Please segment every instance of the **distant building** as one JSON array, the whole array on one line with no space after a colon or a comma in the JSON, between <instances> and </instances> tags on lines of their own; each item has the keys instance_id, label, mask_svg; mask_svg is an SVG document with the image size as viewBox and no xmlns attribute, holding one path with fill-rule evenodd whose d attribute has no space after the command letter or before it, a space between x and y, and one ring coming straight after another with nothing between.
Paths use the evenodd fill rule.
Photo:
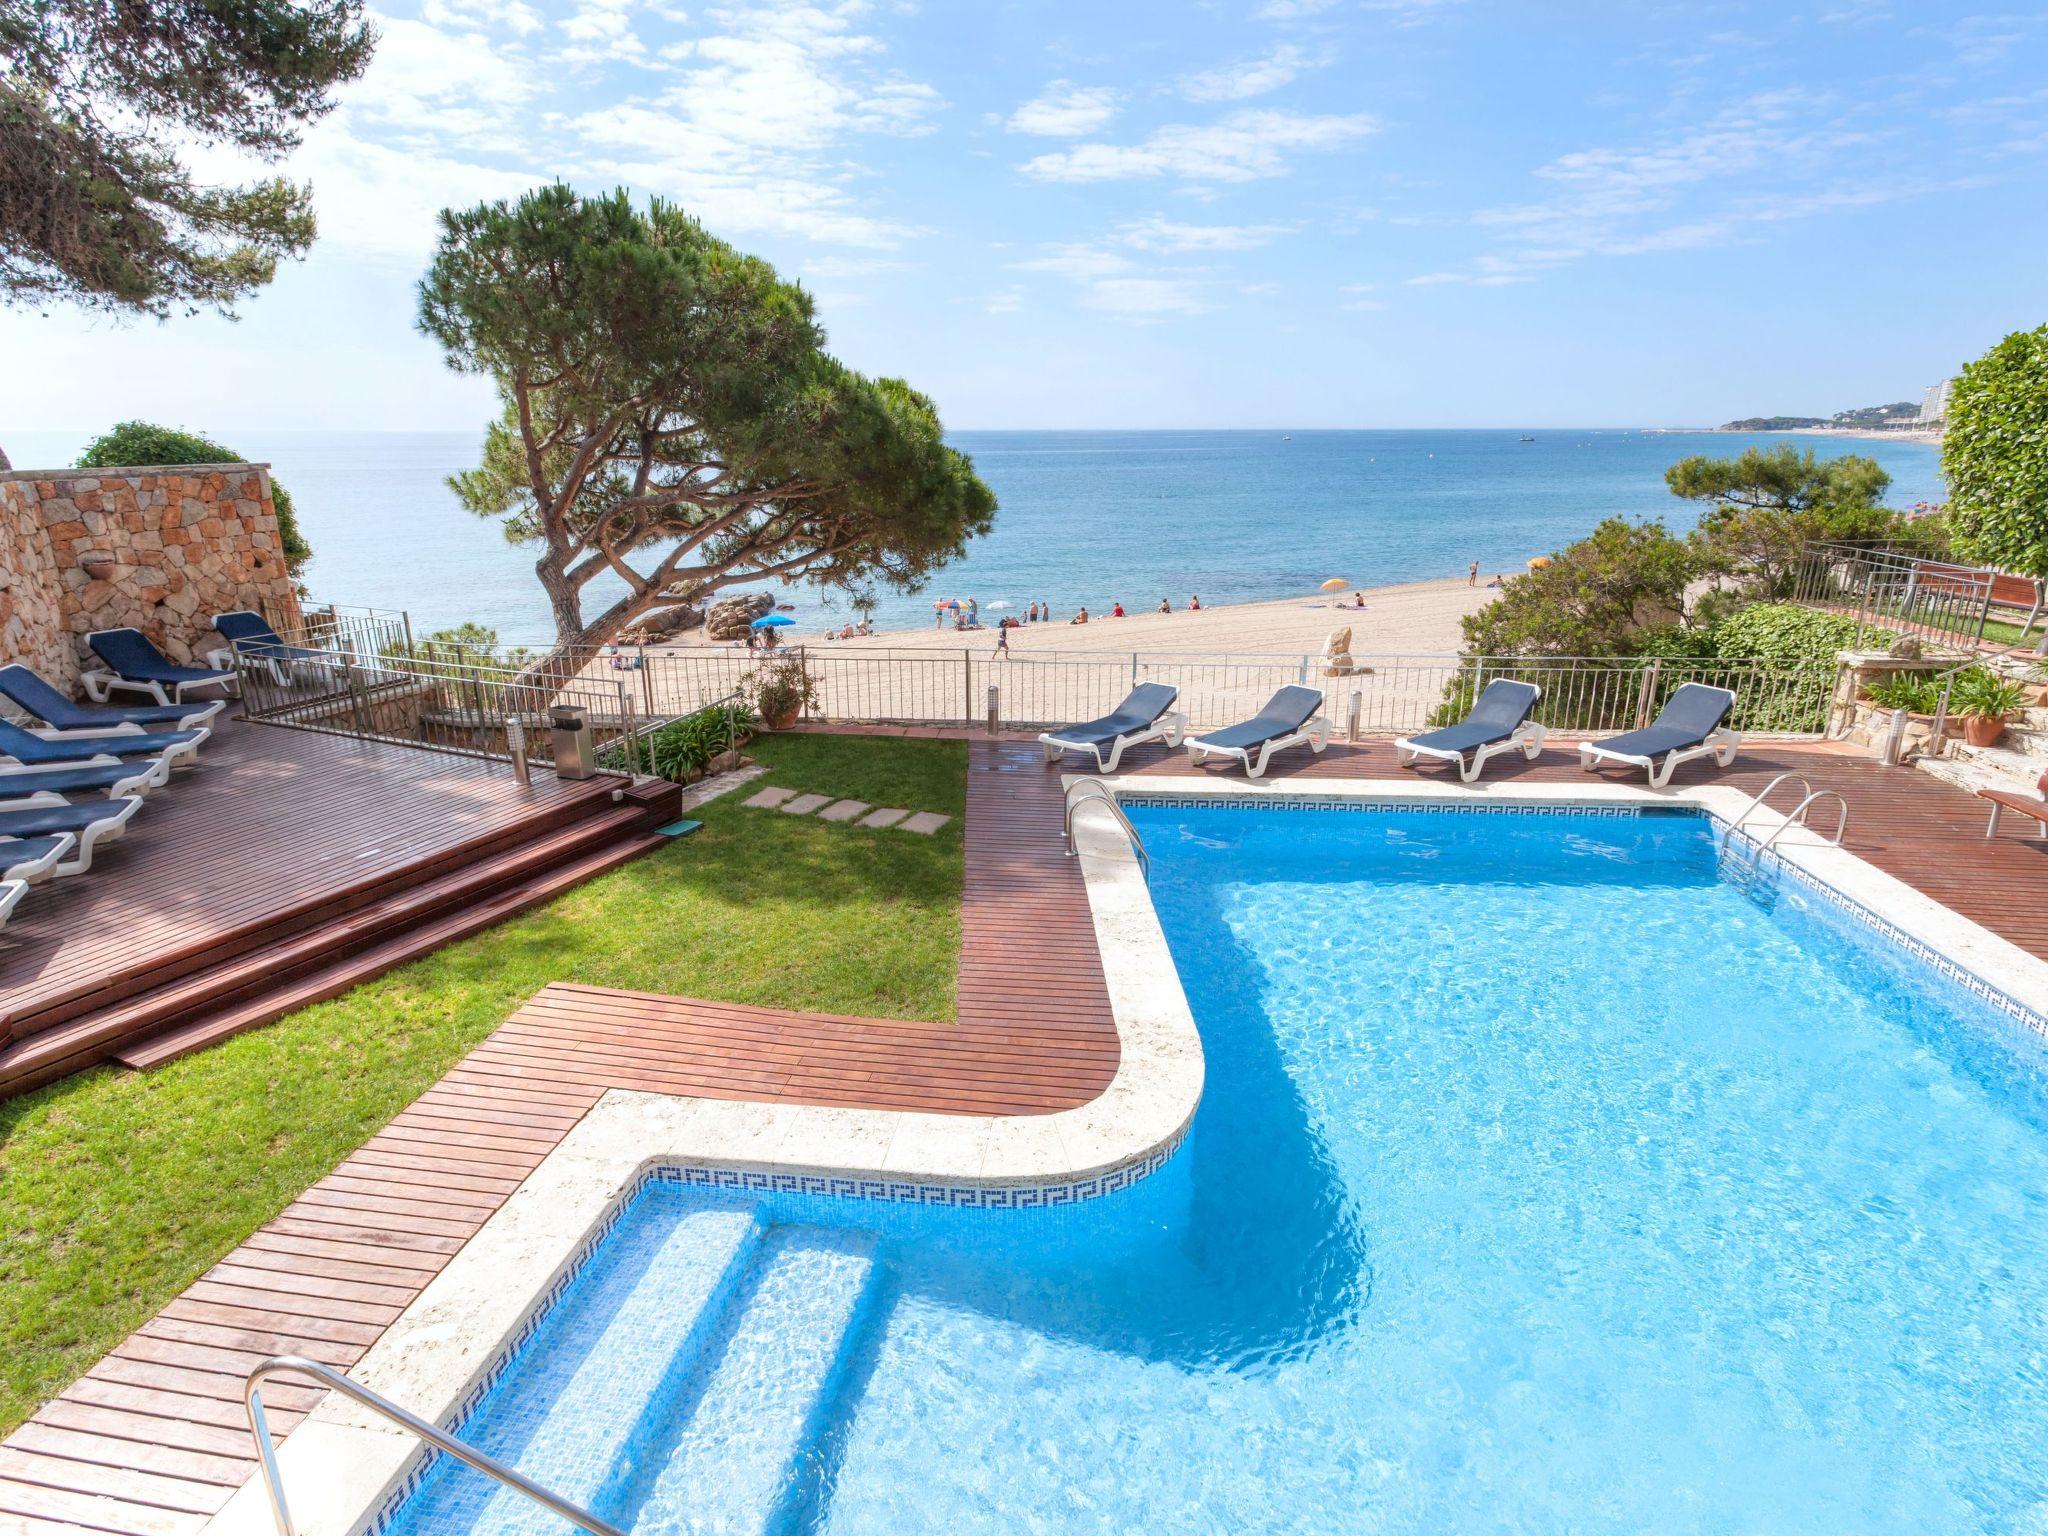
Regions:
<instances>
[{"instance_id":1,"label":"distant building","mask_svg":"<svg viewBox=\"0 0 2048 1536\"><path fill-rule=\"evenodd\" d=\"M1944 423L1953 389L1954 379L1948 379L1926 390L1923 396L1917 420L1920 425L1940 425Z\"/></svg>"}]
</instances>

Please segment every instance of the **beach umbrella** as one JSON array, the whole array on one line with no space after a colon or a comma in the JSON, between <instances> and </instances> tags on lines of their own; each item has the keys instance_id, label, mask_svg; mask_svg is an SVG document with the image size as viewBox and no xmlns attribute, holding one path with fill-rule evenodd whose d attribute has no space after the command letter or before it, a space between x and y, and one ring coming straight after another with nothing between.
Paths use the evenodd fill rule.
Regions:
<instances>
[{"instance_id":1,"label":"beach umbrella","mask_svg":"<svg viewBox=\"0 0 2048 1536\"><path fill-rule=\"evenodd\" d=\"M1550 557L1540 556L1530 559L1527 563L1529 570L1548 568L1552 562Z\"/></svg>"},{"instance_id":2,"label":"beach umbrella","mask_svg":"<svg viewBox=\"0 0 2048 1536\"><path fill-rule=\"evenodd\" d=\"M1342 590L1350 585L1348 581L1343 578L1332 577L1321 584L1321 591L1330 592Z\"/></svg>"},{"instance_id":3,"label":"beach umbrella","mask_svg":"<svg viewBox=\"0 0 2048 1536\"><path fill-rule=\"evenodd\" d=\"M777 613L771 613L753 621L749 627L756 630L793 625L796 621L789 616Z\"/></svg>"}]
</instances>

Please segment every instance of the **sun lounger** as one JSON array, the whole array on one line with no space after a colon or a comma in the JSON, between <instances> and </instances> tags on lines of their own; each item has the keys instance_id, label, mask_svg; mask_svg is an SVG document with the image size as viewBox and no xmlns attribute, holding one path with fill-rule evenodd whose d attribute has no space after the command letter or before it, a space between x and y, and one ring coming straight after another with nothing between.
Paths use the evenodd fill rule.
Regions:
<instances>
[{"instance_id":1,"label":"sun lounger","mask_svg":"<svg viewBox=\"0 0 2048 1536\"><path fill-rule=\"evenodd\" d=\"M1539 686L1525 682L1499 678L1490 681L1461 723L1396 741L1397 759L1404 766L1412 766L1422 757L1454 762L1464 783L1477 781L1487 760L1501 753L1518 750L1531 762L1537 757L1547 734L1546 727L1528 719L1542 693Z\"/></svg>"},{"instance_id":2,"label":"sun lounger","mask_svg":"<svg viewBox=\"0 0 2048 1536\"><path fill-rule=\"evenodd\" d=\"M229 642L228 646L210 651L206 659L211 666L224 672L232 670L238 656L247 664L262 664L280 687L290 684L290 669L299 666L335 667L344 659L333 652L291 644L283 640L269 620L256 611L242 610L214 615L212 622L216 631Z\"/></svg>"},{"instance_id":3,"label":"sun lounger","mask_svg":"<svg viewBox=\"0 0 2048 1536\"><path fill-rule=\"evenodd\" d=\"M1279 751L1305 742L1319 756L1327 746L1328 724L1319 713L1325 698L1323 690L1297 685L1280 687L1254 719L1202 736L1187 739L1186 745L1192 765L1198 766L1210 755L1241 760L1249 778L1263 777L1271 757Z\"/></svg>"},{"instance_id":4,"label":"sun lounger","mask_svg":"<svg viewBox=\"0 0 2048 1536\"><path fill-rule=\"evenodd\" d=\"M194 762L199 747L211 734L208 727L177 731L147 732L138 727L106 729L102 734L40 734L6 721L0 721L0 758L27 767L51 768L146 757L161 758L171 769Z\"/></svg>"},{"instance_id":5,"label":"sun lounger","mask_svg":"<svg viewBox=\"0 0 2048 1536\"><path fill-rule=\"evenodd\" d=\"M1648 727L1603 740L1580 743L1581 767L1591 772L1604 761L1646 768L1651 788L1666 787L1675 768L1688 761L1711 755L1724 768L1733 763L1741 739L1740 734L1723 726L1737 699L1732 690L1696 683L1681 684Z\"/></svg>"},{"instance_id":6,"label":"sun lounger","mask_svg":"<svg viewBox=\"0 0 2048 1536\"><path fill-rule=\"evenodd\" d=\"M104 732L129 728L170 727L190 729L202 727L225 707L225 701L163 705L98 707L75 703L27 666L18 663L0 667L0 695L59 732Z\"/></svg>"},{"instance_id":7,"label":"sun lounger","mask_svg":"<svg viewBox=\"0 0 2048 1536\"><path fill-rule=\"evenodd\" d=\"M110 798L143 794L166 781L171 767L161 755L147 762L125 763L112 759L49 767L22 765L0 765L0 802L42 793L64 796L102 791Z\"/></svg>"},{"instance_id":8,"label":"sun lounger","mask_svg":"<svg viewBox=\"0 0 2048 1536\"><path fill-rule=\"evenodd\" d=\"M18 808L0 801L0 837L22 838L68 832L77 839L76 851L53 868L57 875L72 875L89 869L96 844L116 839L143 803L139 798L128 797L115 801L94 801L78 805L31 802Z\"/></svg>"},{"instance_id":9,"label":"sun lounger","mask_svg":"<svg viewBox=\"0 0 2048 1536\"><path fill-rule=\"evenodd\" d=\"M1048 765L1060 759L1068 750L1092 753L1099 773L1114 772L1124 750L1152 740L1163 739L1171 749L1181 746L1186 716L1170 710L1177 697L1177 687L1158 683L1138 684L1110 715L1038 736Z\"/></svg>"},{"instance_id":10,"label":"sun lounger","mask_svg":"<svg viewBox=\"0 0 2048 1536\"><path fill-rule=\"evenodd\" d=\"M30 883L46 878L56 867L65 853L74 846L76 839L68 832L34 837L0 839L0 879Z\"/></svg>"},{"instance_id":11,"label":"sun lounger","mask_svg":"<svg viewBox=\"0 0 2048 1536\"><path fill-rule=\"evenodd\" d=\"M27 882L18 880L0 880L0 928L4 928L8 918L28 890Z\"/></svg>"},{"instance_id":12,"label":"sun lounger","mask_svg":"<svg viewBox=\"0 0 2048 1536\"><path fill-rule=\"evenodd\" d=\"M86 672L80 679L91 699L104 704L113 690L119 689L142 693L164 706L181 703L188 689L218 687L231 692L238 684L233 672L183 666L173 663L140 631L129 627L88 633L87 644L106 665L104 669Z\"/></svg>"}]
</instances>

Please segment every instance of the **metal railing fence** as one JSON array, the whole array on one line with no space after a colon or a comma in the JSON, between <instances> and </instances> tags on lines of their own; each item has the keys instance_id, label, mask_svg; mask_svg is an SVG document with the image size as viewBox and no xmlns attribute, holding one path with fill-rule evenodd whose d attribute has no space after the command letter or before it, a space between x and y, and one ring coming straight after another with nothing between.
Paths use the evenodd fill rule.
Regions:
<instances>
[{"instance_id":1,"label":"metal railing fence","mask_svg":"<svg viewBox=\"0 0 2048 1536\"><path fill-rule=\"evenodd\" d=\"M648 723L633 689L623 681L535 676L527 669L500 665L475 652L461 657L410 655L402 629L394 639L389 624L365 620L280 634L285 644L321 653L280 662L247 651L235 654L243 712L251 720L524 765L528 760L553 764L549 709L572 705L589 721L600 761L640 735Z\"/></svg>"},{"instance_id":2,"label":"metal railing fence","mask_svg":"<svg viewBox=\"0 0 2048 1536\"><path fill-rule=\"evenodd\" d=\"M1859 645L1882 634L1908 634L1954 643L1976 644L1984 638L2000 573L1934 559L1905 550L1815 544L1807 549L1791 582L1790 601L1857 619Z\"/></svg>"}]
</instances>

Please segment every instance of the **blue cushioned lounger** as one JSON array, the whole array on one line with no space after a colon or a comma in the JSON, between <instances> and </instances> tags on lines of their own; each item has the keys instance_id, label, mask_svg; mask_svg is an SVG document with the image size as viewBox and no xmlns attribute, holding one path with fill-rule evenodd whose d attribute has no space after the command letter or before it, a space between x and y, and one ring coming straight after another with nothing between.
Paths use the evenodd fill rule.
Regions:
<instances>
[{"instance_id":1,"label":"blue cushioned lounger","mask_svg":"<svg viewBox=\"0 0 2048 1536\"><path fill-rule=\"evenodd\" d=\"M173 768L194 760L199 746L211 733L209 728L165 732L113 731L100 735L76 734L44 737L7 721L0 721L0 759L35 767L52 767L113 759L161 758Z\"/></svg>"},{"instance_id":2,"label":"blue cushioned lounger","mask_svg":"<svg viewBox=\"0 0 2048 1536\"><path fill-rule=\"evenodd\" d=\"M85 673L80 679L90 697L103 704L114 689L139 692L165 706L180 703L188 689L218 687L232 692L237 680L232 672L178 665L165 656L140 630L127 627L89 633L86 643L106 665L104 669Z\"/></svg>"},{"instance_id":3,"label":"blue cushioned lounger","mask_svg":"<svg viewBox=\"0 0 2048 1536\"><path fill-rule=\"evenodd\" d=\"M54 866L56 875L77 874L89 869L94 848L99 843L116 838L143 803L139 798L129 797L113 801L93 801L82 804L33 805L13 810L0 803L0 837L27 837L69 832L78 840L74 855Z\"/></svg>"},{"instance_id":4,"label":"blue cushioned lounger","mask_svg":"<svg viewBox=\"0 0 2048 1536\"><path fill-rule=\"evenodd\" d=\"M1124 750L1154 739L1164 739L1170 748L1180 747L1186 717L1170 710L1177 697L1177 687L1158 683L1139 684L1109 715L1038 736L1048 765L1068 751L1085 751L1094 755L1098 772L1114 772Z\"/></svg>"},{"instance_id":5,"label":"blue cushioned lounger","mask_svg":"<svg viewBox=\"0 0 2048 1536\"><path fill-rule=\"evenodd\" d=\"M1421 756L1456 763L1462 782L1475 782L1489 757L1518 749L1532 762L1538 754L1547 733L1545 727L1528 719L1542 693L1539 686L1526 682L1497 678L1488 683L1464 720L1458 724L1396 741L1397 759L1403 766L1413 766Z\"/></svg>"},{"instance_id":6,"label":"blue cushioned lounger","mask_svg":"<svg viewBox=\"0 0 2048 1536\"><path fill-rule=\"evenodd\" d=\"M1581 767L1590 772L1604 760L1647 769L1651 787L1665 787L1677 765L1711 754L1721 768L1732 764L1741 740L1740 734L1723 726L1737 699L1732 690L1696 683L1684 683L1674 692L1649 727L1596 742L1580 743Z\"/></svg>"},{"instance_id":7,"label":"blue cushioned lounger","mask_svg":"<svg viewBox=\"0 0 2048 1536\"><path fill-rule=\"evenodd\" d=\"M265 665L279 686L289 685L288 668L299 665L335 667L343 660L336 653L287 643L262 614L248 609L215 615L212 621L214 629L230 643L228 647L211 651L208 656L210 664L223 671L230 670L237 654L246 661Z\"/></svg>"},{"instance_id":8,"label":"blue cushioned lounger","mask_svg":"<svg viewBox=\"0 0 2048 1536\"><path fill-rule=\"evenodd\" d=\"M146 763L94 762L54 767L0 767L0 803L36 794L53 794L61 797L103 790L110 799L132 794L141 795L168 779L169 764L160 757Z\"/></svg>"},{"instance_id":9,"label":"blue cushioned lounger","mask_svg":"<svg viewBox=\"0 0 2048 1536\"><path fill-rule=\"evenodd\" d=\"M0 879L30 882L42 879L53 871L64 854L74 846L76 839L68 832L34 837L0 839Z\"/></svg>"},{"instance_id":10,"label":"blue cushioned lounger","mask_svg":"<svg viewBox=\"0 0 2048 1536\"><path fill-rule=\"evenodd\" d=\"M1319 756L1327 746L1328 726L1319 713L1325 698L1323 690L1299 685L1288 685L1279 689L1252 720L1188 740L1186 744L1192 765L1200 765L1207 756L1223 756L1242 760L1249 778L1263 777L1272 754L1291 746L1305 743Z\"/></svg>"},{"instance_id":11,"label":"blue cushioned lounger","mask_svg":"<svg viewBox=\"0 0 2048 1536\"><path fill-rule=\"evenodd\" d=\"M18 880L0 880L0 927L4 927L9 916L28 890L27 882Z\"/></svg>"},{"instance_id":12,"label":"blue cushioned lounger","mask_svg":"<svg viewBox=\"0 0 2048 1536\"><path fill-rule=\"evenodd\" d=\"M193 728L202 726L225 707L225 701L171 705L96 707L73 702L27 666L18 663L0 667L0 696L5 696L21 709L60 731L109 731L125 726Z\"/></svg>"}]
</instances>

